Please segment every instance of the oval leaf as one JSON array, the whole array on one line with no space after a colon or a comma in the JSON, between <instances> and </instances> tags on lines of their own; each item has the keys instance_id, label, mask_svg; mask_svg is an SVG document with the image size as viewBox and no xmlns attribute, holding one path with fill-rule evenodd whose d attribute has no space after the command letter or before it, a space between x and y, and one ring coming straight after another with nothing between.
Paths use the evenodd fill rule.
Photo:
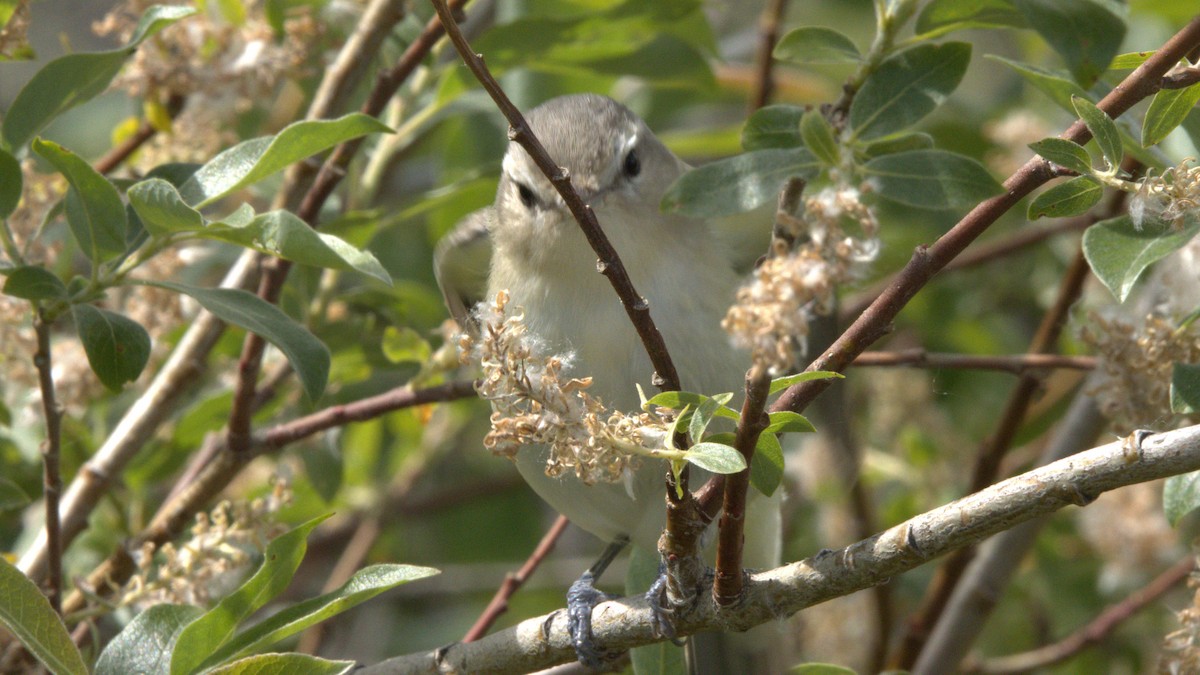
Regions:
<instances>
[{"instance_id":1,"label":"oval leaf","mask_svg":"<svg viewBox=\"0 0 1200 675\"><path fill-rule=\"evenodd\" d=\"M45 595L38 589L37 585L0 555L0 622L42 663L54 674L87 675L88 671L80 654L61 619L51 606Z\"/></svg>"},{"instance_id":2,"label":"oval leaf","mask_svg":"<svg viewBox=\"0 0 1200 675\"><path fill-rule=\"evenodd\" d=\"M0 476L0 512L21 508L29 504L32 500L17 484L6 478Z\"/></svg>"},{"instance_id":3,"label":"oval leaf","mask_svg":"<svg viewBox=\"0 0 1200 675\"><path fill-rule=\"evenodd\" d=\"M202 610L196 606L161 604L145 609L131 622L105 647L96 664L95 675L125 675L129 673L137 673L151 675L166 675L169 671L169 661L178 636L187 625L202 614Z\"/></svg>"},{"instance_id":4,"label":"oval leaf","mask_svg":"<svg viewBox=\"0 0 1200 675\"><path fill-rule=\"evenodd\" d=\"M840 157L839 147L834 135L834 130L823 114L817 109L812 109L805 113L800 121L800 133L806 147L817 157L830 166L839 165Z\"/></svg>"},{"instance_id":5,"label":"oval leaf","mask_svg":"<svg viewBox=\"0 0 1200 675\"><path fill-rule=\"evenodd\" d=\"M319 399L327 382L331 361L329 352L323 343L306 328L295 322L277 307L248 292L238 289L208 289L161 281L142 281L138 283L164 288L188 295L196 300L207 310L222 320L258 334L281 350L297 373L310 400L315 401Z\"/></svg>"},{"instance_id":6,"label":"oval leaf","mask_svg":"<svg viewBox=\"0 0 1200 675\"><path fill-rule=\"evenodd\" d=\"M8 295L29 300L52 300L65 299L68 294L65 284L54 274L42 267L30 266L17 268L10 273L5 283L3 292Z\"/></svg>"},{"instance_id":7,"label":"oval leaf","mask_svg":"<svg viewBox=\"0 0 1200 675\"><path fill-rule=\"evenodd\" d=\"M1200 411L1200 364L1174 363L1173 367L1170 392L1171 407L1174 412L1182 414L1193 414Z\"/></svg>"},{"instance_id":8,"label":"oval leaf","mask_svg":"<svg viewBox=\"0 0 1200 675\"><path fill-rule=\"evenodd\" d=\"M1043 158L1066 169L1082 174L1092 174L1091 158L1086 149L1074 142L1060 138L1050 137L1033 143L1028 146Z\"/></svg>"},{"instance_id":9,"label":"oval leaf","mask_svg":"<svg viewBox=\"0 0 1200 675\"><path fill-rule=\"evenodd\" d=\"M365 568L357 572L339 589L299 603L280 611L240 633L213 653L201 666L207 667L263 649L397 586L438 574L438 570L432 568L394 564L381 564Z\"/></svg>"},{"instance_id":10,"label":"oval leaf","mask_svg":"<svg viewBox=\"0 0 1200 675\"><path fill-rule=\"evenodd\" d=\"M968 43L950 42L942 44L925 44L897 53L882 63L866 80L855 97L850 109L850 125L855 139L868 140L888 135L911 126L937 108L959 84L970 61L971 47Z\"/></svg>"},{"instance_id":11,"label":"oval leaf","mask_svg":"<svg viewBox=\"0 0 1200 675\"><path fill-rule=\"evenodd\" d=\"M844 375L840 373L832 371L807 371L800 373L773 379L770 384L769 394L773 394L788 388L793 385L803 382L822 379L844 379Z\"/></svg>"},{"instance_id":12,"label":"oval leaf","mask_svg":"<svg viewBox=\"0 0 1200 675\"><path fill-rule=\"evenodd\" d=\"M299 653L273 653L252 656L205 671L205 675L337 675L353 671L357 665L355 661L334 661Z\"/></svg>"},{"instance_id":13,"label":"oval leaf","mask_svg":"<svg viewBox=\"0 0 1200 675\"><path fill-rule=\"evenodd\" d=\"M1176 526L1183 517L1200 507L1200 472L1193 472L1169 477L1164 485L1163 498L1164 513L1172 526Z\"/></svg>"},{"instance_id":14,"label":"oval leaf","mask_svg":"<svg viewBox=\"0 0 1200 675\"><path fill-rule=\"evenodd\" d=\"M333 235L317 232L297 216L287 211L279 210L257 216L244 224L215 223L195 233L201 237L231 242L302 264L348 271L358 271L390 284L390 276L373 254L359 249Z\"/></svg>"},{"instance_id":15,"label":"oval leaf","mask_svg":"<svg viewBox=\"0 0 1200 675\"><path fill-rule=\"evenodd\" d=\"M773 412L769 414L770 423L764 433L786 433L790 432L799 433L809 433L817 431L809 420L801 414L786 410Z\"/></svg>"},{"instance_id":16,"label":"oval leaf","mask_svg":"<svg viewBox=\"0 0 1200 675\"><path fill-rule=\"evenodd\" d=\"M1160 142L1182 123L1200 100L1200 84L1180 89L1162 89L1154 96L1143 121L1141 142L1144 148Z\"/></svg>"},{"instance_id":17,"label":"oval leaf","mask_svg":"<svg viewBox=\"0 0 1200 675\"><path fill-rule=\"evenodd\" d=\"M135 184L128 189L127 194L130 202L145 226L153 234L164 234L201 230L204 226L204 219L200 212L187 205L173 184L160 178L152 178Z\"/></svg>"},{"instance_id":18,"label":"oval leaf","mask_svg":"<svg viewBox=\"0 0 1200 675\"><path fill-rule=\"evenodd\" d=\"M1041 193L1030 203L1027 215L1031 221L1043 217L1050 217L1054 218L1078 215L1086 212L1102 198L1103 188L1101 184L1089 176L1079 176L1058 184Z\"/></svg>"},{"instance_id":19,"label":"oval leaf","mask_svg":"<svg viewBox=\"0 0 1200 675\"><path fill-rule=\"evenodd\" d=\"M755 451L751 461L750 482L757 490L766 496L771 497L781 483L784 470L784 459L782 447L774 433L764 432L759 436Z\"/></svg>"},{"instance_id":20,"label":"oval leaf","mask_svg":"<svg viewBox=\"0 0 1200 675\"><path fill-rule=\"evenodd\" d=\"M325 515L310 520L271 540L264 554L262 563L254 575L212 609L188 625L179 635L172 654L170 672L174 675L191 673L219 647L229 640L240 623L254 612L272 600L287 588L307 549L307 537L314 528L329 516Z\"/></svg>"},{"instance_id":21,"label":"oval leaf","mask_svg":"<svg viewBox=\"0 0 1200 675\"><path fill-rule=\"evenodd\" d=\"M36 138L31 146L33 150L48 161L65 176L72 189L67 198L66 208L68 223L73 234L83 251L93 263L102 262L125 251L127 223L125 208L115 187L85 161L59 144Z\"/></svg>"},{"instance_id":22,"label":"oval leaf","mask_svg":"<svg viewBox=\"0 0 1200 675\"><path fill-rule=\"evenodd\" d=\"M20 164L12 154L0 148L0 219L6 219L14 212L20 201L23 185L23 176Z\"/></svg>"},{"instance_id":23,"label":"oval leaf","mask_svg":"<svg viewBox=\"0 0 1200 675\"><path fill-rule=\"evenodd\" d=\"M880 197L919 208L942 209L971 207L1003 191L1002 187L979 162L966 156L939 150L918 150L888 155L871 160L863 167Z\"/></svg>"},{"instance_id":24,"label":"oval leaf","mask_svg":"<svg viewBox=\"0 0 1200 675\"><path fill-rule=\"evenodd\" d=\"M728 445L710 442L703 442L692 446L686 453L685 457L687 461L701 468L717 474L730 474L737 473L746 469L745 459L736 449Z\"/></svg>"},{"instance_id":25,"label":"oval leaf","mask_svg":"<svg viewBox=\"0 0 1200 675\"><path fill-rule=\"evenodd\" d=\"M1009 0L932 0L922 10L916 21L915 33L923 39L930 39L956 30L1007 27L1026 27L1026 21L1013 7Z\"/></svg>"},{"instance_id":26,"label":"oval leaf","mask_svg":"<svg viewBox=\"0 0 1200 675\"><path fill-rule=\"evenodd\" d=\"M1120 133L1115 123L1107 114L1086 98L1076 96L1072 98L1073 106L1094 137L1108 164L1109 168L1114 169L1120 166L1123 156L1122 142Z\"/></svg>"},{"instance_id":27,"label":"oval leaf","mask_svg":"<svg viewBox=\"0 0 1200 675\"><path fill-rule=\"evenodd\" d=\"M761 108L753 113L746 122L741 137L742 147L747 151L775 148L799 148L805 144L800 134L799 124L806 111L801 107L789 105L774 105Z\"/></svg>"},{"instance_id":28,"label":"oval leaf","mask_svg":"<svg viewBox=\"0 0 1200 675\"><path fill-rule=\"evenodd\" d=\"M662 205L664 210L700 217L712 217L744 212L775 200L786 181L793 177L809 179L817 175L821 164L807 150L798 148L757 150L695 168L682 175L665 193Z\"/></svg>"},{"instance_id":29,"label":"oval leaf","mask_svg":"<svg viewBox=\"0 0 1200 675\"><path fill-rule=\"evenodd\" d=\"M703 395L691 392L662 392L647 400L643 405L643 409L649 410L648 406L658 406L682 412L688 406L697 407L703 404L711 398ZM721 417L736 420L740 418L738 412L722 404L722 406L716 410L715 415ZM720 403L720 396L716 399Z\"/></svg>"},{"instance_id":30,"label":"oval leaf","mask_svg":"<svg viewBox=\"0 0 1200 675\"><path fill-rule=\"evenodd\" d=\"M1124 37L1126 28L1123 20L1100 2L1093 0L1014 0L1013 4L1026 20L1066 62L1076 80L1086 87L1090 87L1105 70L1117 52Z\"/></svg>"},{"instance_id":31,"label":"oval leaf","mask_svg":"<svg viewBox=\"0 0 1200 675\"><path fill-rule=\"evenodd\" d=\"M78 335L87 355L90 366L102 383L111 390L119 391L125 383L135 381L144 368L150 355L151 341L149 335L141 325L124 316L86 304L82 304L71 307Z\"/></svg>"},{"instance_id":32,"label":"oval leaf","mask_svg":"<svg viewBox=\"0 0 1200 675\"><path fill-rule=\"evenodd\" d=\"M1179 230L1164 227L1150 226L1138 228L1134 226L1130 217L1126 215L1097 223L1086 230L1083 239L1083 251L1094 273L1121 303L1127 298L1134 284L1145 268L1180 248L1193 238L1200 229L1200 224L1193 220Z\"/></svg>"},{"instance_id":33,"label":"oval leaf","mask_svg":"<svg viewBox=\"0 0 1200 675\"><path fill-rule=\"evenodd\" d=\"M796 29L786 33L776 46L773 53L775 58L784 61L803 64L855 63L861 62L861 56L854 42L843 34L830 28L810 26Z\"/></svg>"},{"instance_id":34,"label":"oval leaf","mask_svg":"<svg viewBox=\"0 0 1200 675\"><path fill-rule=\"evenodd\" d=\"M184 201L198 209L218 200L237 190L257 182L295 163L345 141L372 133L391 133L391 129L374 118L360 113L354 113L335 120L303 121L291 124L276 135L245 141L219 154L199 169L180 189Z\"/></svg>"}]
</instances>

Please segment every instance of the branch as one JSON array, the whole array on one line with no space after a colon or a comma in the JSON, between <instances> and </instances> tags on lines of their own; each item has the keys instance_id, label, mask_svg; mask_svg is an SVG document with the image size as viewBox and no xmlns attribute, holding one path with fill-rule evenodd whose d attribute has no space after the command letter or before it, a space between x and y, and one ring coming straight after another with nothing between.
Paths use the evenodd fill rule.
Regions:
<instances>
[{"instance_id":1,"label":"branch","mask_svg":"<svg viewBox=\"0 0 1200 675\"><path fill-rule=\"evenodd\" d=\"M1069 505L1086 505L1104 491L1200 469L1200 425L1149 436L1139 447L1132 437L1097 447L1002 482L917 517L838 551L824 551L807 559L751 576L737 610L721 609L711 598L698 604L694 611L675 617L679 636L707 630L742 630L795 613L807 607L878 584L954 550ZM566 613L561 610L534 618L476 642L455 644L443 649L396 657L358 671L364 675L479 671L481 663L492 673L528 672L575 659L567 629ZM656 642L650 608L643 598L628 598L603 603L595 609L593 631L599 645L620 650Z\"/></svg>"},{"instance_id":2,"label":"branch","mask_svg":"<svg viewBox=\"0 0 1200 675\"><path fill-rule=\"evenodd\" d=\"M982 202L932 245L918 247L912 258L891 284L824 353L805 369L843 372L857 356L888 332L897 315L918 292L942 269L990 226L1028 194L1055 175L1049 163L1039 157L1033 157L1004 183L1004 193ZM1200 15L1163 45L1160 49L1101 100L1099 108L1115 119L1135 104L1158 90L1162 76L1200 40ZM826 378L794 385L782 394L771 409L801 412L832 382ZM1092 137L1082 121L1077 121L1059 137L1082 144ZM719 476L710 479L702 505L706 511L717 508L712 502L723 479Z\"/></svg>"},{"instance_id":3,"label":"branch","mask_svg":"<svg viewBox=\"0 0 1200 675\"><path fill-rule=\"evenodd\" d=\"M95 162L94 167L98 173L107 174L112 171L155 135L158 130L149 120L144 120L135 133ZM168 98L165 107L168 117L173 120L182 110L186 99L180 94L172 93Z\"/></svg>"},{"instance_id":4,"label":"branch","mask_svg":"<svg viewBox=\"0 0 1200 675\"><path fill-rule=\"evenodd\" d=\"M889 367L906 366L936 369L967 369L996 370L1019 374L1032 370L1057 369L1090 370L1096 366L1096 357L1032 353L1013 355L972 355L928 352L920 347L899 351L870 351L859 355L852 363L852 367Z\"/></svg>"},{"instance_id":5,"label":"branch","mask_svg":"<svg viewBox=\"0 0 1200 675\"><path fill-rule=\"evenodd\" d=\"M47 436L42 444L45 522L47 557L46 593L53 609L61 615L62 579L62 545L59 515L59 500L62 489L60 468L61 432L62 411L57 402L55 393L50 338L50 326L41 307L35 306L36 314L34 324L37 346L33 359L37 372Z\"/></svg>"},{"instance_id":6,"label":"branch","mask_svg":"<svg viewBox=\"0 0 1200 675\"><path fill-rule=\"evenodd\" d=\"M508 608L508 601L533 573L550 552L569 523L566 517L560 515L543 537L533 552L517 572L507 574L503 583L476 622L461 639L465 643L475 641L483 637L494 623Z\"/></svg>"},{"instance_id":7,"label":"branch","mask_svg":"<svg viewBox=\"0 0 1200 675\"><path fill-rule=\"evenodd\" d=\"M1108 637L1123 623L1154 602L1185 580L1196 568L1195 557L1188 557L1166 570L1144 587L1137 590L1121 601L1109 606L1089 623L1062 640L1027 652L988 659L972 664L966 664L961 672L972 673L1007 674L1028 672L1047 668L1070 658L1089 646L1104 644Z\"/></svg>"},{"instance_id":8,"label":"branch","mask_svg":"<svg viewBox=\"0 0 1200 675\"><path fill-rule=\"evenodd\" d=\"M414 390L403 387L349 404L333 406L304 417L273 427L255 438L249 451L234 454L225 446L217 449L211 462L204 466L195 479L158 510L150 524L141 532L123 545L89 575L86 584L92 591L103 595L127 581L134 570L133 562L127 551L138 550L146 541L159 545L175 537L189 525L197 512L232 481L243 467L259 455L278 450L286 445L324 430L353 421L369 419L398 409L474 396L473 384L468 382L452 382L430 388ZM69 613L81 610L86 599L77 591L66 601L64 611Z\"/></svg>"},{"instance_id":9,"label":"branch","mask_svg":"<svg viewBox=\"0 0 1200 675\"><path fill-rule=\"evenodd\" d=\"M765 106L770 102L774 91L773 60L773 51L779 36L779 31L788 0L770 0L760 16L760 36L756 61L756 77L753 96L750 103L750 113Z\"/></svg>"}]
</instances>

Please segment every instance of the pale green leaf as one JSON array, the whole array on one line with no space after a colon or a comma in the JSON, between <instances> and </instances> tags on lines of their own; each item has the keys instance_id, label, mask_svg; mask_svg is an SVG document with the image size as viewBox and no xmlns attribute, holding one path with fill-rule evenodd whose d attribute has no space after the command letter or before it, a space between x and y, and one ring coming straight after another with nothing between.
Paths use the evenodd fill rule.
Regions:
<instances>
[{"instance_id":1,"label":"pale green leaf","mask_svg":"<svg viewBox=\"0 0 1200 675\"><path fill-rule=\"evenodd\" d=\"M842 379L846 376L833 371L807 371L796 374L782 377L772 380L769 388L769 394L775 394L796 384L809 381L823 379Z\"/></svg>"},{"instance_id":2,"label":"pale green leaf","mask_svg":"<svg viewBox=\"0 0 1200 675\"><path fill-rule=\"evenodd\" d=\"M106 645L96 664L95 675L124 675L135 673L142 675L165 675L169 673L170 659L176 640L183 629L203 612L200 608L189 605L158 604L143 611Z\"/></svg>"},{"instance_id":3,"label":"pale green leaf","mask_svg":"<svg viewBox=\"0 0 1200 675\"><path fill-rule=\"evenodd\" d=\"M58 300L65 299L68 294L66 286L57 276L43 267L29 266L16 268L9 273L4 285L3 292L11 296L29 300Z\"/></svg>"},{"instance_id":4,"label":"pale green leaf","mask_svg":"<svg viewBox=\"0 0 1200 675\"><path fill-rule=\"evenodd\" d=\"M782 481L784 466L784 457L782 448L776 435L772 432L763 432L759 437L756 445L755 452L751 460L750 482L760 492L766 496L772 496Z\"/></svg>"},{"instance_id":5,"label":"pale green leaf","mask_svg":"<svg viewBox=\"0 0 1200 675\"><path fill-rule=\"evenodd\" d=\"M833 128L820 110L814 108L805 113L800 121L800 133L806 147L817 157L830 166L837 166L840 162L840 153L838 143L835 137Z\"/></svg>"},{"instance_id":6,"label":"pale green leaf","mask_svg":"<svg viewBox=\"0 0 1200 675\"><path fill-rule=\"evenodd\" d=\"M855 63L861 61L861 56L854 42L842 33L829 28L814 26L807 26L792 30L782 37L774 50L774 57L779 60L801 64Z\"/></svg>"},{"instance_id":7,"label":"pale green leaf","mask_svg":"<svg viewBox=\"0 0 1200 675\"><path fill-rule=\"evenodd\" d=\"M647 400L643 407L648 410L647 406L658 406L671 409L681 413L687 406L697 407L711 398L703 395L691 392L662 392ZM716 411L715 415L736 421L740 417L738 412L727 406L723 406Z\"/></svg>"},{"instance_id":8,"label":"pale green leaf","mask_svg":"<svg viewBox=\"0 0 1200 675\"><path fill-rule=\"evenodd\" d=\"M272 653L252 656L205 671L205 675L338 675L351 672L358 665L353 661L335 661L298 653Z\"/></svg>"},{"instance_id":9,"label":"pale green leaf","mask_svg":"<svg viewBox=\"0 0 1200 675\"><path fill-rule=\"evenodd\" d=\"M1086 149L1078 144L1061 138L1050 137L1030 144L1029 147L1045 159L1064 168L1080 174L1092 174L1091 158Z\"/></svg>"},{"instance_id":10,"label":"pale green leaf","mask_svg":"<svg viewBox=\"0 0 1200 675\"><path fill-rule=\"evenodd\" d=\"M64 175L72 187L66 201L67 220L73 234L86 256L97 265L123 252L126 246L127 221L125 207L116 188L103 176L94 170L87 162L59 144L36 138L32 145L33 150L52 164Z\"/></svg>"},{"instance_id":11,"label":"pale green leaf","mask_svg":"<svg viewBox=\"0 0 1200 675\"><path fill-rule=\"evenodd\" d=\"M1200 364L1174 363L1173 367L1170 392L1171 407L1173 412L1184 414L1193 414L1200 411Z\"/></svg>"},{"instance_id":12,"label":"pale green leaf","mask_svg":"<svg viewBox=\"0 0 1200 675\"><path fill-rule=\"evenodd\" d=\"M1026 23L1009 0L932 0L923 7L916 21L915 32L920 39L931 39L957 30L986 28L1025 27Z\"/></svg>"},{"instance_id":13,"label":"pale green leaf","mask_svg":"<svg viewBox=\"0 0 1200 675\"><path fill-rule=\"evenodd\" d=\"M895 54L883 62L865 81L852 102L849 116L850 126L855 140L869 140L882 137L908 128L937 108L959 84L970 62L971 46L960 41L940 44L923 44Z\"/></svg>"},{"instance_id":14,"label":"pale green leaf","mask_svg":"<svg viewBox=\"0 0 1200 675\"><path fill-rule=\"evenodd\" d=\"M1013 0L1013 4L1026 20L1066 62L1075 79L1085 86L1091 86L1104 71L1117 53L1126 31L1125 21L1110 10L1108 4L1089 0Z\"/></svg>"},{"instance_id":15,"label":"pale green leaf","mask_svg":"<svg viewBox=\"0 0 1200 675\"><path fill-rule=\"evenodd\" d=\"M0 555L0 623L43 664L56 675L87 675L88 671L64 624L38 586Z\"/></svg>"},{"instance_id":16,"label":"pale green leaf","mask_svg":"<svg viewBox=\"0 0 1200 675\"><path fill-rule=\"evenodd\" d=\"M665 193L662 204L663 210L704 217L714 217L748 211L777 199L779 193L789 178L811 179L817 175L821 165L808 150L798 148L757 150L695 168L681 176Z\"/></svg>"},{"instance_id":17,"label":"pale green leaf","mask_svg":"<svg viewBox=\"0 0 1200 675\"><path fill-rule=\"evenodd\" d=\"M1145 148L1161 142L1184 121L1200 100L1200 83L1181 89L1162 89L1154 96L1143 120L1141 143Z\"/></svg>"},{"instance_id":18,"label":"pale green leaf","mask_svg":"<svg viewBox=\"0 0 1200 675\"><path fill-rule=\"evenodd\" d=\"M1110 167L1114 168L1119 167L1124 156L1120 132L1112 119L1088 99L1076 96L1072 98L1074 108L1091 132Z\"/></svg>"},{"instance_id":19,"label":"pale green leaf","mask_svg":"<svg viewBox=\"0 0 1200 675\"><path fill-rule=\"evenodd\" d=\"M174 185L167 181L159 178L152 178L135 184L128 189L127 194L130 202L146 229L155 234L166 234L176 232L187 232L199 230L204 227L204 219L202 215L183 201Z\"/></svg>"},{"instance_id":20,"label":"pale green leaf","mask_svg":"<svg viewBox=\"0 0 1200 675\"><path fill-rule=\"evenodd\" d=\"M693 445L686 453L686 461L708 471L718 474L730 474L737 473L746 469L745 459L736 449L728 445L711 442L704 442Z\"/></svg>"},{"instance_id":21,"label":"pale green leaf","mask_svg":"<svg viewBox=\"0 0 1200 675\"><path fill-rule=\"evenodd\" d=\"M963 155L940 150L917 150L883 156L869 161L862 169L880 197L919 208L936 209L967 208L1003 192L1003 188L978 161Z\"/></svg>"},{"instance_id":22,"label":"pale green leaf","mask_svg":"<svg viewBox=\"0 0 1200 675\"><path fill-rule=\"evenodd\" d=\"M792 411L775 411L769 414L770 423L764 433L787 433L791 432L800 433L810 433L815 431L815 428L807 418L800 414Z\"/></svg>"},{"instance_id":23,"label":"pale green leaf","mask_svg":"<svg viewBox=\"0 0 1200 675\"><path fill-rule=\"evenodd\" d=\"M1177 229L1152 223L1140 228L1134 226L1130 217L1126 215L1097 223L1089 228L1083 236L1083 251L1094 273L1121 303L1127 298L1137 279L1148 266L1182 247L1200 231L1200 222L1192 221Z\"/></svg>"},{"instance_id":24,"label":"pale green leaf","mask_svg":"<svg viewBox=\"0 0 1200 675\"><path fill-rule=\"evenodd\" d=\"M741 139L742 147L747 151L775 148L800 148L805 144L800 134L799 123L806 111L801 107L789 105L771 105L756 110L745 123Z\"/></svg>"},{"instance_id":25,"label":"pale green leaf","mask_svg":"<svg viewBox=\"0 0 1200 675\"><path fill-rule=\"evenodd\" d=\"M1172 527L1176 526L1182 518L1200 507L1200 472L1192 472L1185 474L1173 476L1166 480L1163 492L1163 509L1169 523Z\"/></svg>"},{"instance_id":26,"label":"pale green leaf","mask_svg":"<svg viewBox=\"0 0 1200 675\"><path fill-rule=\"evenodd\" d=\"M329 352L323 343L307 329L295 322L277 307L246 291L226 288L209 289L162 281L143 281L148 285L157 286L185 294L195 299L207 310L224 321L236 325L259 335L279 348L287 358L299 377L310 400L315 401L319 399L327 383L331 361Z\"/></svg>"},{"instance_id":27,"label":"pale green leaf","mask_svg":"<svg viewBox=\"0 0 1200 675\"><path fill-rule=\"evenodd\" d=\"M1103 197L1103 186L1090 176L1079 176L1053 186L1033 199L1028 208L1027 217L1031 220L1047 217L1056 218L1078 215L1086 212Z\"/></svg>"}]
</instances>

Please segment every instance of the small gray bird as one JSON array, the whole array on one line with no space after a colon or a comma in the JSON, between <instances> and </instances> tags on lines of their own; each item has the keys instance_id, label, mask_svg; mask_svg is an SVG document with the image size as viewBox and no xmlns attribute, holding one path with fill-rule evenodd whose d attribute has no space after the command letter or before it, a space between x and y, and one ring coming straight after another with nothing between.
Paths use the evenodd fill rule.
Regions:
<instances>
[{"instance_id":1,"label":"small gray bird","mask_svg":"<svg viewBox=\"0 0 1200 675\"><path fill-rule=\"evenodd\" d=\"M746 247L724 247L705 221L661 211L663 193L689 167L665 147L634 112L607 97L587 94L557 97L529 111L527 121L554 161L568 170L573 186L590 206L620 256L637 290L646 298L686 390L711 394L741 390L749 356L733 347L720 325L740 282L730 251L744 259ZM594 377L590 390L611 408L634 411L640 405L635 383L652 393L653 367L610 282L596 270L596 256L558 193L519 144L509 143L494 205L471 214L439 244L434 265L447 306L462 327L470 326L469 312L477 301L507 289L512 307L524 308L526 325L556 353L574 353L566 377ZM664 525L664 464L645 462L630 483L584 485L572 476L546 476L546 447L525 447L516 455L519 472L544 500L579 526L607 542L623 537L652 552ZM747 524L746 565L753 567L775 566L780 559L778 499L752 502ZM693 468L694 483L700 485L709 476ZM764 225L759 240L763 252L770 228Z\"/></svg>"}]
</instances>

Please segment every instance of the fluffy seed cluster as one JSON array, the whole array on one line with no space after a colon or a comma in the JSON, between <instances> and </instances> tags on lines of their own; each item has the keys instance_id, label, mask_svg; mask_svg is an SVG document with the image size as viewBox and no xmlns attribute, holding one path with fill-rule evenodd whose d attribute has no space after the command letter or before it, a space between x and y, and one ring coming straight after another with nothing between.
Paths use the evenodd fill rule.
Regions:
<instances>
[{"instance_id":1,"label":"fluffy seed cluster","mask_svg":"<svg viewBox=\"0 0 1200 675\"><path fill-rule=\"evenodd\" d=\"M1189 166L1194 160L1187 157L1179 165L1165 169L1162 174L1155 176L1151 169L1139 182L1137 192L1130 201L1129 212L1135 226L1140 227L1147 222L1164 221L1176 229L1182 228L1188 215L1194 216L1200 202L1200 166Z\"/></svg>"},{"instance_id":2,"label":"fluffy seed cluster","mask_svg":"<svg viewBox=\"0 0 1200 675\"><path fill-rule=\"evenodd\" d=\"M198 513L188 540L179 544L167 543L155 550L154 544L146 543L137 557L138 571L125 586L120 597L120 605L141 609L163 603L187 604L205 607L212 605L237 587L266 547L268 541L284 529L275 519L275 512L291 501L291 491L286 481L275 479L271 495L248 502L222 502L209 513Z\"/></svg>"},{"instance_id":3,"label":"fluffy seed cluster","mask_svg":"<svg viewBox=\"0 0 1200 675\"><path fill-rule=\"evenodd\" d=\"M1174 363L1200 363L1200 327L1194 322L1183 328L1176 328L1176 322L1161 313L1153 312L1145 316L1140 325L1120 317L1106 317L1093 311L1080 337L1095 350L1100 360L1101 381L1088 392L1096 398L1106 416L1111 420L1119 433L1129 433L1138 428L1170 429L1183 420L1170 411L1170 382Z\"/></svg>"},{"instance_id":4,"label":"fluffy seed cluster","mask_svg":"<svg viewBox=\"0 0 1200 675\"><path fill-rule=\"evenodd\" d=\"M826 314L831 310L835 287L857 277L865 265L875 259L878 253L878 222L872 210L862 202L860 190L847 187L830 187L805 200L801 214L796 216L781 209L776 217L777 226L770 256L756 270L753 280L738 291L736 301L721 324L739 347L750 350L755 363L766 366L774 375L795 367L797 350L802 349L811 314Z\"/></svg>"},{"instance_id":5,"label":"fluffy seed cluster","mask_svg":"<svg viewBox=\"0 0 1200 675\"><path fill-rule=\"evenodd\" d=\"M1167 635L1162 642L1160 660L1157 667L1157 672L1164 675L1179 675L1200 672L1200 589L1193 595L1193 604L1177 613L1181 628ZM1196 588L1200 581L1194 573L1188 581L1189 587Z\"/></svg>"},{"instance_id":6,"label":"fluffy seed cluster","mask_svg":"<svg viewBox=\"0 0 1200 675\"><path fill-rule=\"evenodd\" d=\"M460 354L465 362L475 361L482 369L482 377L477 385L479 395L493 404L492 426L483 443L496 454L512 459L522 446L546 444L550 450L545 473L554 477L570 471L585 484L620 481L647 455L662 447L667 435L665 420L651 413L629 414L607 410L599 399L586 393L592 379L568 377L562 372L569 367L570 356L543 356L545 349L524 323L522 312L508 310L509 295L503 291L478 310L480 337L460 337Z\"/></svg>"}]
</instances>

